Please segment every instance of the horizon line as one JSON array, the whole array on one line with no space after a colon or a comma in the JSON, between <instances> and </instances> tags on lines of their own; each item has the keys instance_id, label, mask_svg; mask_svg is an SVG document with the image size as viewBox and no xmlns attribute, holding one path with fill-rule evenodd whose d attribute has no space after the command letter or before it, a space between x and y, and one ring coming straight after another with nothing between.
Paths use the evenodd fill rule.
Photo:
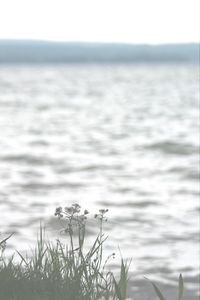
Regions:
<instances>
[{"instance_id":1,"label":"horizon line","mask_svg":"<svg viewBox=\"0 0 200 300\"><path fill-rule=\"evenodd\" d=\"M58 43L62 43L87 44L105 44L111 45L109 44L116 45L129 45L138 46L136 45L153 46L172 45L184 45L195 44L200 45L200 41L193 41L167 42L141 42L135 42L115 41L101 41L81 40L58 40L46 39L26 38L0 38L0 42L4 41L5 42L32 42L55 43L60 44Z\"/></svg>"}]
</instances>

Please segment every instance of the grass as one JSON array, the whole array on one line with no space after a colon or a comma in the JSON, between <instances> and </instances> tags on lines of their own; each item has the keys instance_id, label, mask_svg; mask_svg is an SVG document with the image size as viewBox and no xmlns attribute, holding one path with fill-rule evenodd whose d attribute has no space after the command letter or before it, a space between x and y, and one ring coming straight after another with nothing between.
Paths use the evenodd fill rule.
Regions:
<instances>
[{"instance_id":1,"label":"grass","mask_svg":"<svg viewBox=\"0 0 200 300\"><path fill-rule=\"evenodd\" d=\"M20 252L16 252L20 260L16 260L14 255L8 259L5 255L6 243L10 236L0 242L0 300L127 300L128 262L121 261L121 269L118 281L114 275L107 267L107 263L110 257L114 256L114 253L109 256L104 263L103 258L103 246L107 238L103 232L103 224L107 217L105 217L107 210L101 210L95 216L99 224L99 232L90 249L86 251L85 246L85 231L88 212L86 209L82 214L79 204L64 208L60 207L56 209L55 216L65 221L65 226L62 231L68 236L69 242L64 246L59 239L54 243L45 240L45 231L41 226L37 244L31 256L23 256ZM183 300L183 282L181 274L179 280L179 290L177 300ZM152 283L155 292L159 300L166 300L162 293L156 285Z\"/></svg>"}]
</instances>

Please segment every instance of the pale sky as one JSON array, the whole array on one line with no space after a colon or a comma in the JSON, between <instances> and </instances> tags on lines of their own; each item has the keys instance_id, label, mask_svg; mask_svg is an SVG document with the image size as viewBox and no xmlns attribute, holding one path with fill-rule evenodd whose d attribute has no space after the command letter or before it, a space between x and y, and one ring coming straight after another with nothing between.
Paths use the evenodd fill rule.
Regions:
<instances>
[{"instance_id":1,"label":"pale sky","mask_svg":"<svg viewBox=\"0 0 200 300\"><path fill-rule=\"evenodd\" d=\"M200 7L199 0L0 0L0 39L39 39L52 40L75 41L125 42L130 43L166 43L170 42L174 43L183 42L199 42L200 38L200 23L199 19L200 15Z\"/></svg>"}]
</instances>

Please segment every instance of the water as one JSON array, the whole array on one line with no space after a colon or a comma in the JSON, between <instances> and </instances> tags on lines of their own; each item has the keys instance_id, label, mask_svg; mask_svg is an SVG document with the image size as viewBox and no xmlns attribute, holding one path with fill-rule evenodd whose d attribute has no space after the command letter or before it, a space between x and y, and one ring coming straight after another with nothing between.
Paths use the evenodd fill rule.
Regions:
<instances>
[{"instance_id":1,"label":"water","mask_svg":"<svg viewBox=\"0 0 200 300\"><path fill-rule=\"evenodd\" d=\"M1 214L0 223L1 232L15 232L14 237L9 242L9 247L24 251L33 243L41 218L53 236L57 231L53 215L55 207L62 205L66 206L76 202L94 213L100 208L109 208L108 221L106 231L109 235L106 250L108 254L117 251L119 245L124 257L132 257L131 271L133 272L134 288L141 283L151 290L142 275L161 282L171 292L181 271L185 279L186 293L190 299L196 299L198 291L197 283L199 270L198 257L199 204L198 170L198 67L190 64L168 65L82 65L18 65L0 66L0 210ZM94 221L90 221L91 232L94 226Z\"/></svg>"}]
</instances>

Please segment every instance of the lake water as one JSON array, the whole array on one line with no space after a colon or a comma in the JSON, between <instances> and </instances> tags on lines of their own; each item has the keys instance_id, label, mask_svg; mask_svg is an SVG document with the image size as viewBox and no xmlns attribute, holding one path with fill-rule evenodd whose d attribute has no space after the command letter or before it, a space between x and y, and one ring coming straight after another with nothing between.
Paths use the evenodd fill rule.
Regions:
<instances>
[{"instance_id":1,"label":"lake water","mask_svg":"<svg viewBox=\"0 0 200 300\"><path fill-rule=\"evenodd\" d=\"M115 251L119 257L118 245L125 258L133 258L131 269L134 290L141 283L144 287L144 299L148 298L145 289L152 290L149 284L142 275L159 282L170 292L176 285L178 276L181 271L185 279L186 293L190 300L197 299L199 269L198 248L199 214L198 157L198 67L191 64L168 64L96 65L78 64L76 65L0 65L0 231L5 235L9 232L15 233L8 243L8 249L27 250L35 239L40 220L45 224L52 237L57 234L58 230L53 216L55 207L70 205L75 202L94 213L100 208L109 208L108 221L104 229L109 236L106 248L107 255ZM94 220L89 220L89 226L92 234L94 226Z\"/></svg>"}]
</instances>

